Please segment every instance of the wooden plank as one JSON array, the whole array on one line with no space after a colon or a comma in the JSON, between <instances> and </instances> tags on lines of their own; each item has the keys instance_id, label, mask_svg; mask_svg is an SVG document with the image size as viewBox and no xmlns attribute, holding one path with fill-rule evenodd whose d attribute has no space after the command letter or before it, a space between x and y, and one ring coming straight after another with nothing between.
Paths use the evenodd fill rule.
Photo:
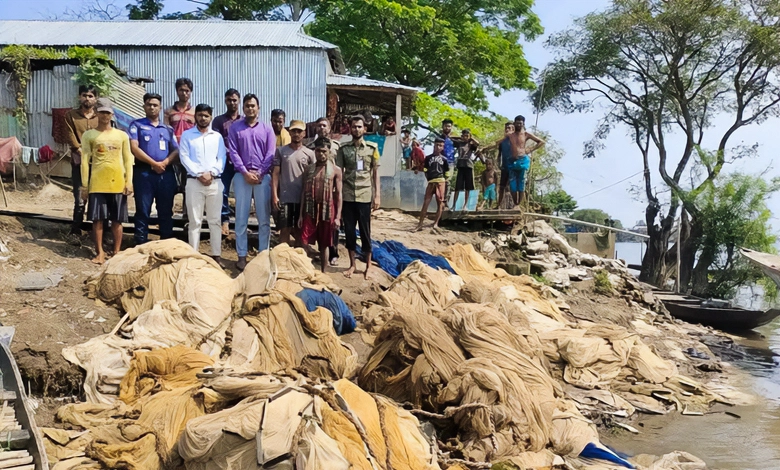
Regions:
<instances>
[{"instance_id":1,"label":"wooden plank","mask_svg":"<svg viewBox=\"0 0 780 470\"><path fill-rule=\"evenodd\" d=\"M18 451L8 451L0 452L0 461L3 460L13 459L28 456L29 454L27 450L20 450Z\"/></svg>"},{"instance_id":2,"label":"wooden plank","mask_svg":"<svg viewBox=\"0 0 780 470\"><path fill-rule=\"evenodd\" d=\"M35 465L36 464L32 464L28 465L23 465L14 467L10 467L3 470L36 470Z\"/></svg>"},{"instance_id":3,"label":"wooden plank","mask_svg":"<svg viewBox=\"0 0 780 470\"><path fill-rule=\"evenodd\" d=\"M26 449L29 443L31 436L29 430L24 429L18 430L4 431L0 432L0 445L11 450L19 450Z\"/></svg>"},{"instance_id":4,"label":"wooden plank","mask_svg":"<svg viewBox=\"0 0 780 470\"><path fill-rule=\"evenodd\" d=\"M7 401L12 401L16 400L16 394L14 391L0 390L0 400Z\"/></svg>"},{"instance_id":5,"label":"wooden plank","mask_svg":"<svg viewBox=\"0 0 780 470\"><path fill-rule=\"evenodd\" d=\"M4 461L0 461L0 469L6 469L20 466L30 464L34 461L32 456L26 456L28 457L23 457L15 459L9 459Z\"/></svg>"}]
</instances>

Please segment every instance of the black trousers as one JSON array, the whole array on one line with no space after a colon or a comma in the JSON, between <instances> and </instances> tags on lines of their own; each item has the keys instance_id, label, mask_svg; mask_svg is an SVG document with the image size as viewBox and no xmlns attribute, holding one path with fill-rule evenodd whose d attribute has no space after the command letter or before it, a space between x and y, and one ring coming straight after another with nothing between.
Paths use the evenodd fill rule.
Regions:
<instances>
[{"instance_id":1,"label":"black trousers","mask_svg":"<svg viewBox=\"0 0 780 470\"><path fill-rule=\"evenodd\" d=\"M345 231L346 247L349 251L355 251L357 241L356 228L359 228L361 241L361 248L364 254L372 252L370 233L371 209L371 203L345 202L342 204L342 218Z\"/></svg>"},{"instance_id":2,"label":"black trousers","mask_svg":"<svg viewBox=\"0 0 780 470\"><path fill-rule=\"evenodd\" d=\"M71 233L76 233L80 234L84 219L85 207L85 203L81 200L80 193L80 188L82 184L81 171L80 165L75 165L71 164L72 176L72 180L74 200L73 217L71 229Z\"/></svg>"}]
</instances>

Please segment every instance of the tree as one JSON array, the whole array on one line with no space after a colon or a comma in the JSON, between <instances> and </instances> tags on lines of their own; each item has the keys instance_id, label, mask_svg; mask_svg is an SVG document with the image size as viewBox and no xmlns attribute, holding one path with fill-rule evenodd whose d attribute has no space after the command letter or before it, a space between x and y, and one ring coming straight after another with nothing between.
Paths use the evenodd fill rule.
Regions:
<instances>
[{"instance_id":1,"label":"tree","mask_svg":"<svg viewBox=\"0 0 780 470\"><path fill-rule=\"evenodd\" d=\"M577 203L572 196L562 189L558 189L544 195L539 198L539 202L543 209L555 215L560 215L567 216L577 209Z\"/></svg>"},{"instance_id":2,"label":"tree","mask_svg":"<svg viewBox=\"0 0 780 470\"><path fill-rule=\"evenodd\" d=\"M62 17L73 20L86 21L110 21L118 18L122 16L122 9L115 4L115 0L90 0L82 2L80 8L74 9L67 6L63 13Z\"/></svg>"},{"instance_id":3,"label":"tree","mask_svg":"<svg viewBox=\"0 0 780 470\"><path fill-rule=\"evenodd\" d=\"M125 6L128 12L128 18L131 20L147 20L158 19L164 7L163 2L159 0L137 0L136 4L129 4Z\"/></svg>"},{"instance_id":4,"label":"tree","mask_svg":"<svg viewBox=\"0 0 780 470\"><path fill-rule=\"evenodd\" d=\"M534 99L538 105L568 112L591 110L596 101L606 104L606 112L584 152L586 157L594 156L611 130L617 126L626 128L634 141L644 165L645 196L647 200L645 217L650 238L640 277L643 281L662 286L676 260L673 250L669 250L669 239L679 208L685 207L682 230L685 240L681 247L683 276L689 278L704 225L697 197L717 179L728 159L740 158L742 150L729 147L731 139L739 129L778 114L780 90L777 85L777 73L780 62L780 0L746 0L738 3L726 0L613 0L612 6L604 12L590 14L576 21L575 27L550 39L548 45L554 49L559 59L546 66L544 94L536 92ZM696 151L705 141L718 142L713 158L703 161L703 170L698 178L682 179L694 164ZM666 212L654 186L650 162L651 154L659 158L658 175L664 188L671 190ZM730 123L724 129L713 125L717 115L729 115ZM675 147L671 136L682 136L683 144Z\"/></svg>"},{"instance_id":5,"label":"tree","mask_svg":"<svg viewBox=\"0 0 780 470\"><path fill-rule=\"evenodd\" d=\"M769 222L772 215L765 202L771 194L780 190L780 177L768 181L762 177L736 173L726 176L720 176L716 184L708 186L697 198L697 205L700 209L700 218L702 222L702 233L697 254L697 259L693 272L691 286L694 293L708 297L731 298L739 286L756 283L762 276L760 272L736 255L740 247L766 252L775 252L776 236L772 234Z\"/></svg>"},{"instance_id":6,"label":"tree","mask_svg":"<svg viewBox=\"0 0 780 470\"><path fill-rule=\"evenodd\" d=\"M623 228L622 223L618 220L614 220L604 211L600 209L591 208L589 209L578 209L571 214L570 218L573 219L596 224L609 226L617 228ZM595 232L599 230L597 227L582 226L581 231L590 232Z\"/></svg>"},{"instance_id":7,"label":"tree","mask_svg":"<svg viewBox=\"0 0 780 470\"><path fill-rule=\"evenodd\" d=\"M235 21L242 20L246 21L257 20L292 21L305 21L313 12L312 8L318 4L317 0L188 0L196 9L185 13L177 12L161 16L159 15L163 8L163 0L135 0L135 4L127 4L130 20L173 19L199 19L218 18Z\"/></svg>"},{"instance_id":8,"label":"tree","mask_svg":"<svg viewBox=\"0 0 780 470\"><path fill-rule=\"evenodd\" d=\"M422 88L433 97L450 104L458 103L472 110L487 110L487 93L495 94L512 89L532 89L531 70L518 43L521 38L532 40L543 31L538 18L531 10L533 0L453 0L445 2L386 0L322 0L315 9L315 19L307 30L314 36L339 45L348 70L356 75Z\"/></svg>"}]
</instances>

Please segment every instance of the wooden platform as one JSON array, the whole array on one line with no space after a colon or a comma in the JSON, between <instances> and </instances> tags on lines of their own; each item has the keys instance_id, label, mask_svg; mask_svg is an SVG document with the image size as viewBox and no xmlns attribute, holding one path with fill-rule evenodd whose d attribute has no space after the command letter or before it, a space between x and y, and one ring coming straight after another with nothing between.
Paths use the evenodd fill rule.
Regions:
<instances>
[{"instance_id":1,"label":"wooden platform","mask_svg":"<svg viewBox=\"0 0 780 470\"><path fill-rule=\"evenodd\" d=\"M514 221L523 219L530 214L518 209L510 210L494 210L472 211L445 211L442 215L442 221Z\"/></svg>"}]
</instances>

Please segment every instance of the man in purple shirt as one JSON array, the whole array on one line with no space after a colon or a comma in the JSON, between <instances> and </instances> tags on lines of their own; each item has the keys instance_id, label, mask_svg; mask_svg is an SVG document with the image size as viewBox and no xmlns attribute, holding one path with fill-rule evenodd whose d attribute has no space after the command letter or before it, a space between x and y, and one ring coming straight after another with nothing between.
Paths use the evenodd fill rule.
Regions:
<instances>
[{"instance_id":1,"label":"man in purple shirt","mask_svg":"<svg viewBox=\"0 0 780 470\"><path fill-rule=\"evenodd\" d=\"M270 173L275 152L276 136L270 124L258 122L259 101L255 94L244 95L243 102L244 119L231 124L228 136L228 152L236 172L233 182L236 201L236 221L235 226L238 260L236 267L240 272L245 268L248 249L247 228L251 200L254 196L258 227L259 251L269 250L270 238L271 191L271 178Z\"/></svg>"},{"instance_id":2,"label":"man in purple shirt","mask_svg":"<svg viewBox=\"0 0 780 470\"><path fill-rule=\"evenodd\" d=\"M220 133L223 137L227 149L228 142L228 133L230 126L241 118L239 111L240 94L236 89L230 88L225 93L225 104L227 109L225 113L215 118L212 123L212 129ZM221 216L222 228L222 234L225 236L229 235L229 218L232 212L229 205L228 200L232 181L235 175L235 169L229 157L221 176L221 180L223 184L223 199Z\"/></svg>"}]
</instances>

